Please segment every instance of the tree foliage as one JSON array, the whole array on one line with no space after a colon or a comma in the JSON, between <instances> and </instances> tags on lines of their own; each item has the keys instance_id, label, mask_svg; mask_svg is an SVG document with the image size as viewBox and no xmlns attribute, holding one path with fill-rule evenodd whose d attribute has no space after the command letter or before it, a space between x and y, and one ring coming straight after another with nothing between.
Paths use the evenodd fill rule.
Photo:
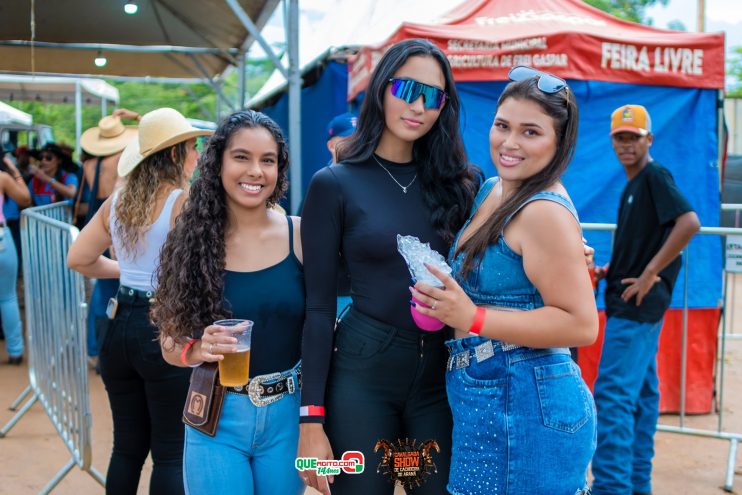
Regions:
<instances>
[{"instance_id":1,"label":"tree foliage","mask_svg":"<svg viewBox=\"0 0 742 495\"><path fill-rule=\"evenodd\" d=\"M142 114L159 107L172 107L187 117L211 121L216 121L216 94L208 84L170 84L127 82L109 82L119 90L119 107L127 108ZM75 110L74 103L56 104L39 101L12 101L11 105L32 115L35 123L52 125L56 142L63 142L75 147ZM248 95L254 94L269 77L273 69L272 63L268 60L257 60L246 63L246 90ZM84 104L82 108L82 130L95 126L101 117L101 109L99 105ZM222 91L231 102L237 102L238 80L237 70L232 70L222 80ZM232 109L222 103L222 110L225 114ZM109 115L114 108L109 105L107 109Z\"/></svg>"},{"instance_id":2,"label":"tree foliage","mask_svg":"<svg viewBox=\"0 0 742 495\"><path fill-rule=\"evenodd\" d=\"M742 47L737 47L734 51L734 58L730 57L727 75L737 83L728 91L727 96L738 98L742 98Z\"/></svg>"},{"instance_id":3,"label":"tree foliage","mask_svg":"<svg viewBox=\"0 0 742 495\"><path fill-rule=\"evenodd\" d=\"M599 9L625 20L652 25L652 20L646 17L645 12L646 8L656 4L667 5L669 0L584 0L589 4Z\"/></svg>"}]
</instances>

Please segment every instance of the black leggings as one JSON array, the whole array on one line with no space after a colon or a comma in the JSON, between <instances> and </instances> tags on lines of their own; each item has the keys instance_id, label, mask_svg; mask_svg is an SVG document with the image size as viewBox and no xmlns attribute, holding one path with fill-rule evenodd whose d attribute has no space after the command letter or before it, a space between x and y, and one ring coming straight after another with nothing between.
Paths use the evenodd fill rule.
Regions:
<instances>
[{"instance_id":1,"label":"black leggings","mask_svg":"<svg viewBox=\"0 0 742 495\"><path fill-rule=\"evenodd\" d=\"M156 328L149 323L149 303L142 300L122 301L121 294L116 316L101 337L99 350L102 377L109 399L112 412L114 445L107 474L106 491L108 495L136 495L143 463L151 450L153 469L150 481L149 494L183 494L182 460L184 437L184 427L181 418L189 384L190 369L171 366L164 361L156 337Z\"/></svg>"},{"instance_id":2,"label":"black leggings","mask_svg":"<svg viewBox=\"0 0 742 495\"><path fill-rule=\"evenodd\" d=\"M374 454L374 446L381 438L396 443L398 439L416 440L418 444L429 439L436 440L441 450L440 454L431 453L438 473L429 475L421 486L407 492L422 495L438 495L446 493L451 453L452 418L446 396L445 381L446 362L448 354L443 342L451 335L448 329L438 332L413 332L387 325L351 309L338 326L326 397L327 411L325 427L336 459L346 451L356 450L364 453L366 465L362 474L342 474L336 477L331 488L333 495L391 495L395 489L388 477L376 472L383 450Z\"/></svg>"}]
</instances>

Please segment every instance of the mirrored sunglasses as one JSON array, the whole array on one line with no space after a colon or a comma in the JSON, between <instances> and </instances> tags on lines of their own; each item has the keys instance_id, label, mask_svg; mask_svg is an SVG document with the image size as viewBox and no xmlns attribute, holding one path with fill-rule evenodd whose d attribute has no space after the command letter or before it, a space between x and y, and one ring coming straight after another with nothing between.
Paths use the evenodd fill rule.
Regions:
<instances>
[{"instance_id":1,"label":"mirrored sunglasses","mask_svg":"<svg viewBox=\"0 0 742 495\"><path fill-rule=\"evenodd\" d=\"M422 94L425 109L441 109L447 93L439 88L422 83L412 79L390 78L388 82L391 83L391 91L392 95L407 102L409 104L414 103Z\"/></svg>"},{"instance_id":2,"label":"mirrored sunglasses","mask_svg":"<svg viewBox=\"0 0 742 495\"><path fill-rule=\"evenodd\" d=\"M566 81L554 75L542 72L527 66L517 66L510 69L508 76L511 81L519 82L536 76L538 79L537 85L538 89L547 94L554 94L568 87Z\"/></svg>"}]
</instances>

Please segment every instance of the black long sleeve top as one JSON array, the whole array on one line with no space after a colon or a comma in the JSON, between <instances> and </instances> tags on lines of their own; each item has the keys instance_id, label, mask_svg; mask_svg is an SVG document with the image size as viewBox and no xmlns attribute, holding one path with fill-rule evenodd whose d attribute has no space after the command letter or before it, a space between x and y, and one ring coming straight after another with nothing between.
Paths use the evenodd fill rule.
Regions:
<instances>
[{"instance_id":1,"label":"black long sleeve top","mask_svg":"<svg viewBox=\"0 0 742 495\"><path fill-rule=\"evenodd\" d=\"M390 325L410 331L420 331L413 322L409 309L411 277L403 258L397 250L396 234L416 236L446 257L448 245L436 232L432 225L430 212L424 202L419 178L412 182L421 164L413 162L401 164L378 158L388 172L372 157L368 161L354 164L342 163L326 167L317 172L310 183L302 213L301 233L307 298L302 350L303 372L302 405L324 405L326 384L331 360L336 308L338 252L347 260L354 309ZM323 417L301 417L301 422L323 422ZM407 186L412 183L404 194L401 186Z\"/></svg>"}]
</instances>

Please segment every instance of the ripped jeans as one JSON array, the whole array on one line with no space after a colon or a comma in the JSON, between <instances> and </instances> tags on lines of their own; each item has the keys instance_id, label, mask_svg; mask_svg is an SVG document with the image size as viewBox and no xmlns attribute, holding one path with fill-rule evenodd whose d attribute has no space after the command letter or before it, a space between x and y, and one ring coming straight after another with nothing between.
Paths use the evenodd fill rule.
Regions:
<instances>
[{"instance_id":1,"label":"ripped jeans","mask_svg":"<svg viewBox=\"0 0 742 495\"><path fill-rule=\"evenodd\" d=\"M541 495L567 495L588 494L586 471L596 445L595 408L591 393L582 379L579 368L572 362L567 348L544 349L518 348L504 350L502 343L479 337L447 341L450 357L447 368L447 393L454 420L452 458L448 489L452 495L518 494Z\"/></svg>"}]
</instances>

